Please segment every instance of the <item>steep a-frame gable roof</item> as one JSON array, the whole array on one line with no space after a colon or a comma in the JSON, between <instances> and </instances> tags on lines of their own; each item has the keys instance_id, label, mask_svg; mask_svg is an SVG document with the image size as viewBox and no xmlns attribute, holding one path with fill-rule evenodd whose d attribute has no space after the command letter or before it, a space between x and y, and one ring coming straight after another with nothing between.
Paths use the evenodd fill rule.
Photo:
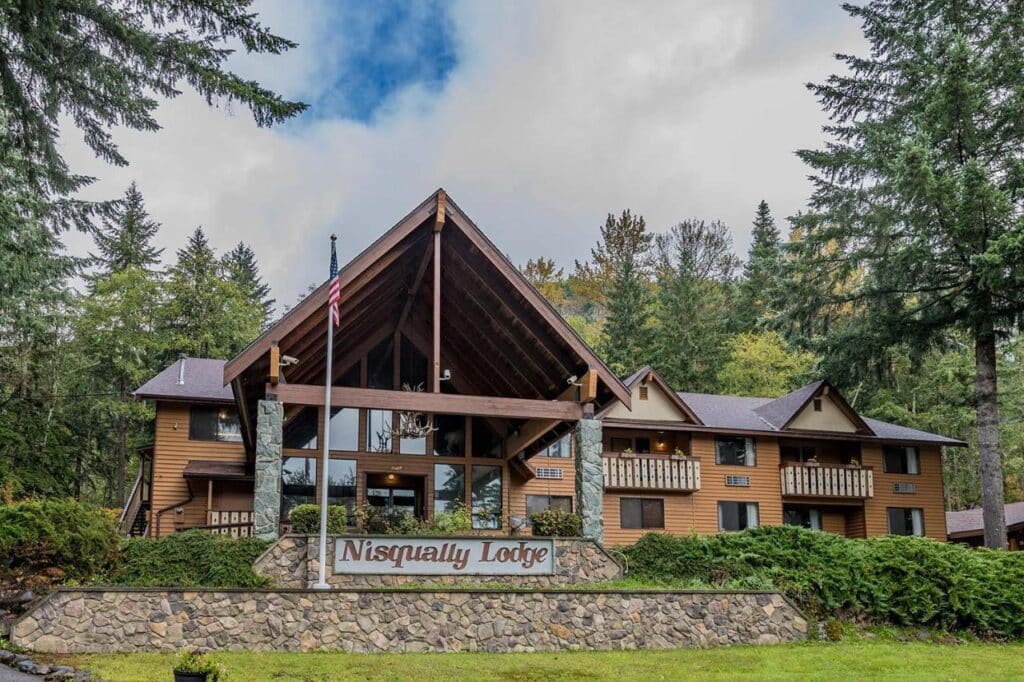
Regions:
<instances>
[{"instance_id":1,"label":"steep a-frame gable roof","mask_svg":"<svg viewBox=\"0 0 1024 682\"><path fill-rule=\"evenodd\" d=\"M522 274L495 246L444 191L439 189L339 271L343 298L348 287L370 276L388 251L397 247L434 214L446 230L457 230L461 240L468 243L503 278L505 283L519 296L571 353L594 372L600 381L614 397L628 405L630 401L629 391L600 358L576 333ZM324 283L225 366L223 380L225 384L231 383L268 352L275 340L283 338L327 305L328 285Z\"/></svg>"},{"instance_id":2,"label":"steep a-frame gable roof","mask_svg":"<svg viewBox=\"0 0 1024 682\"><path fill-rule=\"evenodd\" d=\"M651 384L659 391L680 414L686 422L698 425L702 424L701 419L691 407L671 388L660 374L650 366L651 365L646 365L622 381L633 395L635 386L642 384ZM616 404L611 404L603 410L600 416L604 416L615 410ZM635 399L632 406L636 406Z\"/></svg>"},{"instance_id":3,"label":"steep a-frame gable roof","mask_svg":"<svg viewBox=\"0 0 1024 682\"><path fill-rule=\"evenodd\" d=\"M874 435L873 431L863 419L848 403L843 396L826 381L820 380L807 385L755 409L758 415L779 431L792 428L794 422L815 398L830 399L850 422L856 432L865 435Z\"/></svg>"}]
</instances>

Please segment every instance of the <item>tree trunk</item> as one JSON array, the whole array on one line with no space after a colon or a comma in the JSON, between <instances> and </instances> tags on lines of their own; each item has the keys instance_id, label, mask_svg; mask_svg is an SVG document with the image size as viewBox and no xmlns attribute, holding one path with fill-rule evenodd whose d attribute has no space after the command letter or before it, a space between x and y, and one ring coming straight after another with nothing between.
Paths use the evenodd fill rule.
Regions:
<instances>
[{"instance_id":1,"label":"tree trunk","mask_svg":"<svg viewBox=\"0 0 1024 682\"><path fill-rule=\"evenodd\" d=\"M121 377L120 386L118 425L117 459L116 482L117 486L116 495L116 499L119 507L123 508L125 504L126 472L126 418L124 412L124 404L126 396L125 378Z\"/></svg>"},{"instance_id":2,"label":"tree trunk","mask_svg":"<svg viewBox=\"0 0 1024 682\"><path fill-rule=\"evenodd\" d=\"M999 447L999 413L997 397L996 342L992 321L987 318L975 325L976 393L976 412L980 458L980 477L982 497L985 546L991 548L1006 548L1007 540L1004 510L1004 486L1002 458Z\"/></svg>"}]
</instances>

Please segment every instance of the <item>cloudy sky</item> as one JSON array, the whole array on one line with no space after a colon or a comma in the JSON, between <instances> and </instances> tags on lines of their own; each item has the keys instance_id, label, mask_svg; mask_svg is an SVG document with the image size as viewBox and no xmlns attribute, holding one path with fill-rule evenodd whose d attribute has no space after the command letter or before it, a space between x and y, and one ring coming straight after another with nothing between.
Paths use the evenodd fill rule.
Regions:
<instances>
[{"instance_id":1,"label":"cloudy sky","mask_svg":"<svg viewBox=\"0 0 1024 682\"><path fill-rule=\"evenodd\" d=\"M827 0L683 0L631 2L360 2L267 0L256 5L265 23L301 46L282 57L237 55L230 67L312 107L303 116L273 130L256 128L247 109L210 108L191 93L164 103L158 113L162 132L115 134L132 165L115 169L93 159L70 129L64 143L73 168L99 177L87 197L116 197L133 178L138 182L151 213L163 226L158 240L167 261L200 224L220 252L243 240L252 245L278 300L290 304L308 284L326 279L328 234L339 233L342 261L348 260L438 187L443 187L517 264L543 254L570 268L574 258L586 257L605 215L628 207L646 217L649 228L659 232L688 217L723 220L731 227L738 254L747 253L753 208L764 197L779 218L800 211L809 193L806 171L792 152L820 144L823 114L803 83L821 80L837 68L832 54L863 49L857 25ZM88 250L87 239L78 234L69 240L73 252Z\"/></svg>"}]
</instances>

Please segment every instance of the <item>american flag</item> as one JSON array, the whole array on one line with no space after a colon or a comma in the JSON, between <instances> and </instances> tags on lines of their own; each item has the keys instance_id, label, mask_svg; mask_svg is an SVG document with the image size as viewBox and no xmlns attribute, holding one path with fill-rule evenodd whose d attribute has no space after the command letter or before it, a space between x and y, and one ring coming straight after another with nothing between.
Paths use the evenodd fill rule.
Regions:
<instances>
[{"instance_id":1,"label":"american flag","mask_svg":"<svg viewBox=\"0 0 1024 682\"><path fill-rule=\"evenodd\" d=\"M336 326L340 325L340 279L338 275L338 266L335 245L336 237L332 234L331 239L330 283L328 303L333 324Z\"/></svg>"}]
</instances>

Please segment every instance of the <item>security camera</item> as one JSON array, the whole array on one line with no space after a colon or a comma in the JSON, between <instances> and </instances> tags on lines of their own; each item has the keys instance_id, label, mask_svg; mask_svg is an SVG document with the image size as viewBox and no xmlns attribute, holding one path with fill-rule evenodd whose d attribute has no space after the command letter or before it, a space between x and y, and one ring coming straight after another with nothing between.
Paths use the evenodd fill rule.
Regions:
<instances>
[{"instance_id":1,"label":"security camera","mask_svg":"<svg viewBox=\"0 0 1024 682\"><path fill-rule=\"evenodd\" d=\"M572 375L567 378L567 384L570 385L574 385L577 383L578 379L577 375Z\"/></svg>"},{"instance_id":2,"label":"security camera","mask_svg":"<svg viewBox=\"0 0 1024 682\"><path fill-rule=\"evenodd\" d=\"M452 376L451 369L444 369L439 380L444 381L450 381Z\"/></svg>"},{"instance_id":3,"label":"security camera","mask_svg":"<svg viewBox=\"0 0 1024 682\"><path fill-rule=\"evenodd\" d=\"M295 365L299 363L299 359L292 356L286 355L282 355L279 363L283 366Z\"/></svg>"}]
</instances>

